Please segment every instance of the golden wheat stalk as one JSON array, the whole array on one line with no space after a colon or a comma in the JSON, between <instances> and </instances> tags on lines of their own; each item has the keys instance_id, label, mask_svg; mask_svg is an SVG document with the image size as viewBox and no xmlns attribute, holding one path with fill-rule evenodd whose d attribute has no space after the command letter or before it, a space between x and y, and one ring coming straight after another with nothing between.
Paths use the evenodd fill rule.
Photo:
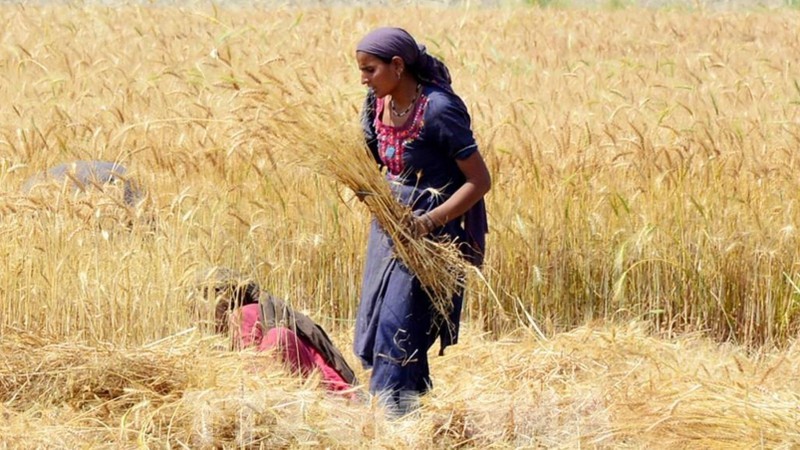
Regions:
<instances>
[{"instance_id":1,"label":"golden wheat stalk","mask_svg":"<svg viewBox=\"0 0 800 450\"><path fill-rule=\"evenodd\" d=\"M319 127L319 117L331 116L330 111L320 111L333 105L316 103L311 105L307 104L291 109L290 120L277 119L273 130L278 141L293 151L299 164L337 181L359 195L377 222L392 240L395 256L414 273L431 299L434 308L446 321L452 309L452 299L464 286L464 277L468 266L454 241L445 242L415 237L409 227L413 214L410 208L397 200L366 146L357 125L349 123L338 126Z\"/></svg>"}]
</instances>

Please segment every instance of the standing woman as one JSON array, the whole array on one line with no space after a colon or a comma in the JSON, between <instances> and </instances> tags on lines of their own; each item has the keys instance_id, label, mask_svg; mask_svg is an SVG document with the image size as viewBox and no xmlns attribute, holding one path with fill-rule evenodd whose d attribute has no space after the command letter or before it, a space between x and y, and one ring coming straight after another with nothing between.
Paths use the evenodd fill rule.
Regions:
<instances>
[{"instance_id":1,"label":"standing woman","mask_svg":"<svg viewBox=\"0 0 800 450\"><path fill-rule=\"evenodd\" d=\"M465 258L475 265L481 265L484 253L487 224L483 198L491 186L490 175L477 147L471 128L470 116L464 103L453 91L448 68L418 44L408 32L399 28L378 28L366 35L357 46L356 56L363 84L370 89L361 115L366 141L379 166L385 168L387 180L398 200L410 206L416 214L411 226L416 235L457 239ZM454 296L452 312L448 321L434 312L430 298L407 267L394 257L390 237L372 220L353 349L366 368L372 368L370 392L381 396L391 414L404 415L417 407L419 396L431 388L427 351L440 338L440 355L446 346L457 343L463 292Z\"/></svg>"}]
</instances>

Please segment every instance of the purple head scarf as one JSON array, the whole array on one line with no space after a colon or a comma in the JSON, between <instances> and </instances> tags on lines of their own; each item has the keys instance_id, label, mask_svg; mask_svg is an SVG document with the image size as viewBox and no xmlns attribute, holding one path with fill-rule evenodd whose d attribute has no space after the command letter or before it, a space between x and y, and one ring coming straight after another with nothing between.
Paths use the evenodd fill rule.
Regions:
<instances>
[{"instance_id":1,"label":"purple head scarf","mask_svg":"<svg viewBox=\"0 0 800 450\"><path fill-rule=\"evenodd\" d=\"M452 94L451 79L448 68L442 61L428 54L424 45L418 44L412 36L405 30L400 28L382 27L374 30L367 34L358 44L356 50L371 54L388 61L395 56L402 58L406 65L421 82L434 85Z\"/></svg>"}]
</instances>

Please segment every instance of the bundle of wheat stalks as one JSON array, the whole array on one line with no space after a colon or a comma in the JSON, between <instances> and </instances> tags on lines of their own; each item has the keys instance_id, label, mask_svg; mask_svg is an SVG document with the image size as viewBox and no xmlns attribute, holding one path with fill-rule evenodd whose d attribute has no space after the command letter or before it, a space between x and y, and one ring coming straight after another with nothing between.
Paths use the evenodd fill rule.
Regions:
<instances>
[{"instance_id":1,"label":"bundle of wheat stalks","mask_svg":"<svg viewBox=\"0 0 800 450\"><path fill-rule=\"evenodd\" d=\"M452 298L464 285L464 277L469 266L462 257L456 242L415 237L409 226L413 217L411 209L397 200L366 146L358 124L346 120L337 125L320 126L320 117L336 117L330 110L334 102L325 103L304 103L286 110L285 118L276 118L273 130L276 141L296 155L298 164L337 181L351 190L361 199L377 222L392 240L395 254L418 278L422 286L431 298L435 310L446 319L452 309Z\"/></svg>"}]
</instances>

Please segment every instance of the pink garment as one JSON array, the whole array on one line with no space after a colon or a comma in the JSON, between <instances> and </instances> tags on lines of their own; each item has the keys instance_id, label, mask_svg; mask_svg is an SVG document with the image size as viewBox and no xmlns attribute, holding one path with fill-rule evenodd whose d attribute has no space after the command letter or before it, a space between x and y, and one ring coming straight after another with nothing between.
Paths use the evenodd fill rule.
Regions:
<instances>
[{"instance_id":1,"label":"pink garment","mask_svg":"<svg viewBox=\"0 0 800 450\"><path fill-rule=\"evenodd\" d=\"M235 321L238 314L239 324L238 328L233 322L231 328L239 333L233 337L240 348L256 347L258 351L269 351L277 348L279 356L292 370L305 376L310 375L315 369L320 371L323 382L327 389L333 391L343 391L352 388L342 377L324 358L317 349L293 331L284 327L276 327L268 330L265 337L259 318L259 304L249 304L240 308L237 314L232 315L231 320Z\"/></svg>"}]
</instances>

